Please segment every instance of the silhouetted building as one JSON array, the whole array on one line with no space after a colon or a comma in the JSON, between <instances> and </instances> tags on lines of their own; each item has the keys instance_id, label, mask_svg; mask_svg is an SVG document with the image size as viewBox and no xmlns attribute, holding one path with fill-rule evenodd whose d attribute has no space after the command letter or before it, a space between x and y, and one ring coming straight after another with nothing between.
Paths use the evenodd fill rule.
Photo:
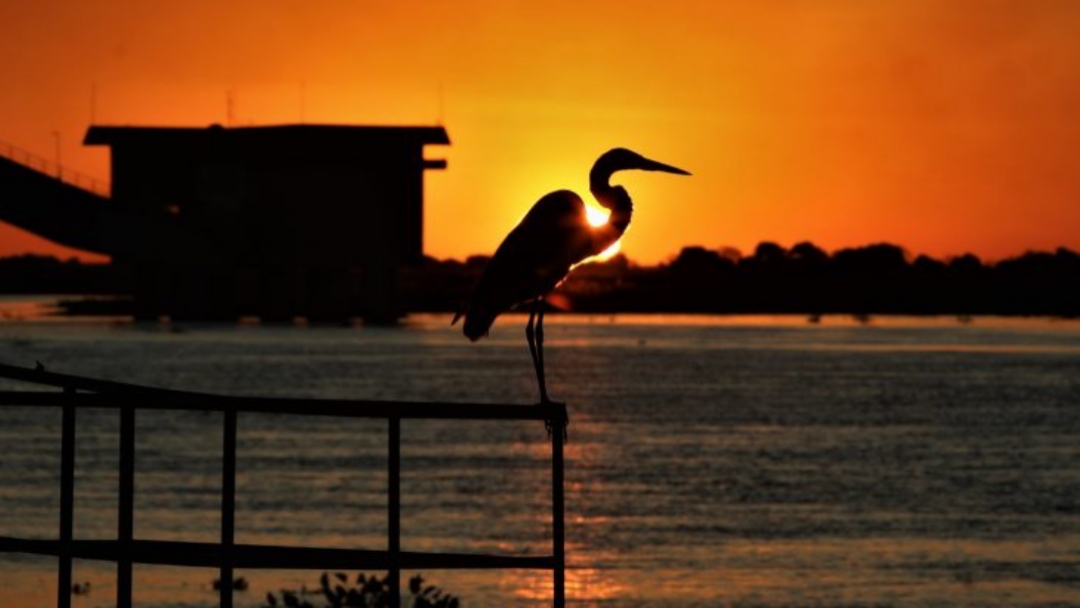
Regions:
<instances>
[{"instance_id":1,"label":"silhouetted building","mask_svg":"<svg viewBox=\"0 0 1080 608\"><path fill-rule=\"evenodd\" d=\"M129 267L133 280L137 318L231 319L251 315L267 320L285 320L300 316L315 320L343 320L356 316L384 322L400 314L396 274L401 266L423 259L423 171L446 168L445 160L424 160L424 145L450 143L443 127L384 127L304 125L230 128L215 126L204 128L90 127L83 143L111 147L112 195L110 199L67 184L4 158L0 160L0 181L5 200L0 200L0 218L68 246L109 255L115 264Z\"/></svg>"}]
</instances>

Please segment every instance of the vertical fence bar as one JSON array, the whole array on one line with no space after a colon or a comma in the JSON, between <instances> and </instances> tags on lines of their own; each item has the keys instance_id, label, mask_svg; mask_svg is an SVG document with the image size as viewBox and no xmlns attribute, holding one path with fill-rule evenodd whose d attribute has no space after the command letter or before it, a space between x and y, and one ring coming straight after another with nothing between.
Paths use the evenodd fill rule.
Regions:
<instances>
[{"instance_id":1,"label":"vertical fence bar","mask_svg":"<svg viewBox=\"0 0 1080 608\"><path fill-rule=\"evenodd\" d=\"M553 603L556 608L564 608L566 601L565 596L564 493L564 465L563 450L565 423L565 417L561 420L554 420L551 426L552 454L552 474L553 554L554 558L553 581Z\"/></svg>"},{"instance_id":2,"label":"vertical fence bar","mask_svg":"<svg viewBox=\"0 0 1080 608\"><path fill-rule=\"evenodd\" d=\"M132 548L134 504L135 410L132 405L123 405L120 414L120 462L118 524L118 538L119 552L117 566L117 608L132 608Z\"/></svg>"},{"instance_id":3,"label":"vertical fence bar","mask_svg":"<svg viewBox=\"0 0 1080 608\"><path fill-rule=\"evenodd\" d=\"M222 498L221 507L221 548L222 562L220 568L219 585L220 608L233 608L233 555L235 512L236 441L237 437L237 409L229 408L224 411L223 454Z\"/></svg>"},{"instance_id":4,"label":"vertical fence bar","mask_svg":"<svg viewBox=\"0 0 1080 608\"><path fill-rule=\"evenodd\" d=\"M389 419L388 448L388 548L390 564L388 575L388 582L390 597L390 607L397 608L400 604L400 427L401 419L393 416Z\"/></svg>"},{"instance_id":5,"label":"vertical fence bar","mask_svg":"<svg viewBox=\"0 0 1080 608\"><path fill-rule=\"evenodd\" d=\"M71 544L73 537L74 475L75 429L75 406L72 399L75 391L69 387L64 389L65 401L62 407L61 470L60 507L60 526L59 530L60 550L58 569L57 606L61 608L70 608L72 588L72 567Z\"/></svg>"}]
</instances>

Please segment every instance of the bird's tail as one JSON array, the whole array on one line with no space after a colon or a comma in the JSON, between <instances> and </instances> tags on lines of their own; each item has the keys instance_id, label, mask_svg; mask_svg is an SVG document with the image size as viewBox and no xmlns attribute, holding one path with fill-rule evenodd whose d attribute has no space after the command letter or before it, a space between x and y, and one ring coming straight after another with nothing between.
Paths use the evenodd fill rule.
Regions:
<instances>
[{"instance_id":1,"label":"bird's tail","mask_svg":"<svg viewBox=\"0 0 1080 608\"><path fill-rule=\"evenodd\" d=\"M455 325L463 316L465 319L463 330L464 335L474 342L478 340L482 337L486 336L497 315L491 311L489 306L477 305L467 302L456 312L452 320L451 325Z\"/></svg>"},{"instance_id":2,"label":"bird's tail","mask_svg":"<svg viewBox=\"0 0 1080 608\"><path fill-rule=\"evenodd\" d=\"M479 305L473 305L464 313L465 319L463 330L464 335L474 342L487 335L489 330L497 315L494 309L487 306ZM460 317L461 313L457 315Z\"/></svg>"}]
</instances>

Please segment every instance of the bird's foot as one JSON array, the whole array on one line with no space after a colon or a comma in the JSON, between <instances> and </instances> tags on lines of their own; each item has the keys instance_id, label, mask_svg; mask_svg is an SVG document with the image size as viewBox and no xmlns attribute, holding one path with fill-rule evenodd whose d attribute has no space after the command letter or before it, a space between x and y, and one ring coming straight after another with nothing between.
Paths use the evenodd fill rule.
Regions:
<instances>
[{"instance_id":1,"label":"bird's foot","mask_svg":"<svg viewBox=\"0 0 1080 608\"><path fill-rule=\"evenodd\" d=\"M545 399L541 401L541 405L545 405L555 410L556 415L550 418L544 420L545 428L549 440L553 431L556 427L561 429L563 439L564 443L568 441L568 432L569 418L565 404L551 401Z\"/></svg>"}]
</instances>

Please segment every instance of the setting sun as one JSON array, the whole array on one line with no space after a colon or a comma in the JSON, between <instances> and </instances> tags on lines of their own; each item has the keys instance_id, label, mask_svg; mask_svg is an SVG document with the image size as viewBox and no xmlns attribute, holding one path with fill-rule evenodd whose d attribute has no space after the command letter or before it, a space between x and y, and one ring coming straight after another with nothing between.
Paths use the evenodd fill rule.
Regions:
<instances>
[{"instance_id":1,"label":"setting sun","mask_svg":"<svg viewBox=\"0 0 1080 608\"><path fill-rule=\"evenodd\" d=\"M606 223L610 214L608 211L600 209L590 205L586 205L587 222L594 227L598 227Z\"/></svg>"},{"instance_id":2,"label":"setting sun","mask_svg":"<svg viewBox=\"0 0 1080 608\"><path fill-rule=\"evenodd\" d=\"M585 206L588 224L593 227L597 227L601 226L607 222L610 212L587 204ZM582 264L599 261L601 262L609 260L620 252L621 248L621 239L596 256L593 256L584 260Z\"/></svg>"}]
</instances>

